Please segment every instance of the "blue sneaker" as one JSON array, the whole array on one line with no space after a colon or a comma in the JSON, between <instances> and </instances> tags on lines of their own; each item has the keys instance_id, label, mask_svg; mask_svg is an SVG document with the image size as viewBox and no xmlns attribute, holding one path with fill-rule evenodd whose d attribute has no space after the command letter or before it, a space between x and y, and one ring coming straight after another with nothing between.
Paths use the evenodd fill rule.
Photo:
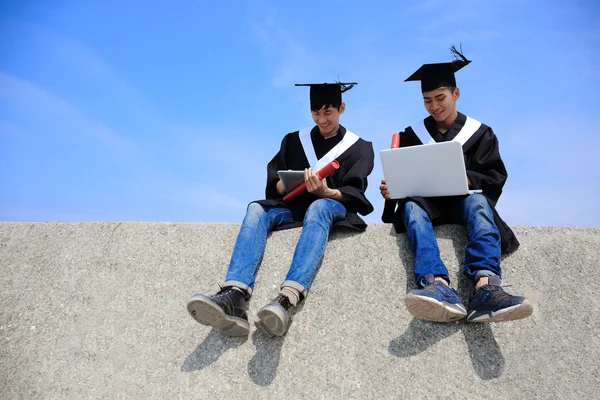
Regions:
<instances>
[{"instance_id":1,"label":"blue sneaker","mask_svg":"<svg viewBox=\"0 0 600 400\"><path fill-rule=\"evenodd\" d=\"M468 315L467 320L471 322L499 322L516 320L528 317L533 313L533 305L524 296L513 296L505 292L501 286L501 278L498 276L491 276L489 280L488 284L481 287L471 296L468 306Z\"/></svg>"},{"instance_id":2,"label":"blue sneaker","mask_svg":"<svg viewBox=\"0 0 600 400\"><path fill-rule=\"evenodd\" d=\"M449 322L458 320L464 318L467 314L466 310L455 290L440 281L435 281L434 275L430 274L423 279L424 289L411 290L405 298L405 302L409 312L415 317L426 320L440 322Z\"/></svg>"}]
</instances>

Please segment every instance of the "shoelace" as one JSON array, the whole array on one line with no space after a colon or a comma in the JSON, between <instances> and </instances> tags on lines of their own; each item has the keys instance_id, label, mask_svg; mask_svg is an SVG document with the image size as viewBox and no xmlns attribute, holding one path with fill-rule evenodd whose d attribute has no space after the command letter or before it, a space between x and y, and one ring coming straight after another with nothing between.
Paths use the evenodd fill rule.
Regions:
<instances>
[{"instance_id":1,"label":"shoelace","mask_svg":"<svg viewBox=\"0 0 600 400\"><path fill-rule=\"evenodd\" d=\"M503 288L510 287L513 285L501 285L503 286L494 285L486 284L488 285L484 285L484 287L488 287L490 291L491 290L497 291L499 290L503 290Z\"/></svg>"},{"instance_id":2,"label":"shoelace","mask_svg":"<svg viewBox=\"0 0 600 400\"><path fill-rule=\"evenodd\" d=\"M292 309L292 305L288 297L282 294L281 294L274 300L278 303L288 312L291 307Z\"/></svg>"},{"instance_id":3,"label":"shoelace","mask_svg":"<svg viewBox=\"0 0 600 400\"><path fill-rule=\"evenodd\" d=\"M494 285L490 285L488 284L489 285L485 285L481 288L486 288L486 290L495 291L500 291L502 289L501 286Z\"/></svg>"},{"instance_id":4,"label":"shoelace","mask_svg":"<svg viewBox=\"0 0 600 400\"><path fill-rule=\"evenodd\" d=\"M223 287L219 285L220 289L213 297L223 297L236 290L230 287Z\"/></svg>"}]
</instances>

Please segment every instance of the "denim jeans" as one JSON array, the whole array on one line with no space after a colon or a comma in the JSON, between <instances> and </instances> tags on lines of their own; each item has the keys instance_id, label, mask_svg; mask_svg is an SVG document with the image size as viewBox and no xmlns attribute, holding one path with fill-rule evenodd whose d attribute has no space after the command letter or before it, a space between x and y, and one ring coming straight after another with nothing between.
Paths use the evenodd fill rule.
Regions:
<instances>
[{"instance_id":1,"label":"denim jeans","mask_svg":"<svg viewBox=\"0 0 600 400\"><path fill-rule=\"evenodd\" d=\"M500 234L494 220L492 208L485 197L480 194L471 194L462 201L455 211L462 220L467 231L468 243L465 249L464 272L473 282L483 276L501 275L500 262L501 249L500 244ZM410 247L414 257L414 269L416 282L421 288L423 278L428 274L443 278L450 282L447 269L441 260L438 246L429 215L416 203L412 201L407 201L404 206L403 219Z\"/></svg>"},{"instance_id":2,"label":"denim jeans","mask_svg":"<svg viewBox=\"0 0 600 400\"><path fill-rule=\"evenodd\" d=\"M251 203L248 208L234 247L229 267L227 272L225 286L236 286L244 289L251 293L253 289L258 268L264 252L268 235L273 229L282 224L291 222L303 215L295 215L290 209L281 207L265 207L257 203ZM303 217L303 228L294 253L291 265L286 278L282 285L292 287L306 294L316 274L318 266L323 257L331 228L333 223L344 219L346 215L346 208L336 200L323 198L315 201L310 205Z\"/></svg>"}]
</instances>

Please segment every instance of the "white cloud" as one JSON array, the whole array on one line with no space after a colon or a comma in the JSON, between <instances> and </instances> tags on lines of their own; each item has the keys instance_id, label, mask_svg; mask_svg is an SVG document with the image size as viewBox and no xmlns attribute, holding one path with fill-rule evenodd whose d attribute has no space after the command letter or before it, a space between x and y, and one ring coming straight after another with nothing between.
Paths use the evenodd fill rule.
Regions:
<instances>
[{"instance_id":1,"label":"white cloud","mask_svg":"<svg viewBox=\"0 0 600 400\"><path fill-rule=\"evenodd\" d=\"M101 197L104 190L119 194L104 201L101 213L94 204L78 204L72 212L68 193L54 193L53 198L63 199L63 205L46 204L42 199L27 209L16 209L11 206L23 194L4 185L2 190L12 195L3 199L4 216L11 219L6 210L13 210L13 218L39 220L91 220L100 216L105 219L184 220L189 217L198 220L241 218L248 202L262 196L267 161L277 151L278 143L270 150L264 148L259 134L232 125L235 121L227 121L221 125L179 123L153 108L134 88L127 84L97 52L85 43L36 25L20 25L30 45L35 49L35 57L44 65L71 75L70 84L81 89L93 87L94 96L77 97L75 92L71 93L75 98L63 97L29 81L0 70L0 128L4 151L11 151L9 145L24 149L42 136L55 145L69 148L75 143L82 143L90 154L97 153L97 145L121 156L125 163L118 177L102 182L103 187L95 187ZM103 117L92 117L82 107L81 100L93 99L99 93L103 93L115 103ZM122 115L132 116L125 130L113 129L112 124L123 126ZM236 190L249 199L237 200ZM103 166L90 164L90 169L103 170ZM97 107L91 107L89 111L94 114L100 114ZM134 209L128 205L136 202L140 205ZM10 165L3 165L3 169L10 171ZM235 179L238 188L231 186Z\"/></svg>"},{"instance_id":2,"label":"white cloud","mask_svg":"<svg viewBox=\"0 0 600 400\"><path fill-rule=\"evenodd\" d=\"M60 136L65 136L71 139L79 140L82 138L86 138L104 146L119 154L128 154L135 150L135 145L131 139L113 130L101 122L84 115L75 105L44 90L26 81L13 76L0 70L0 108L5 115L10 114L12 118L18 117L25 123L31 122L47 128Z\"/></svg>"}]
</instances>

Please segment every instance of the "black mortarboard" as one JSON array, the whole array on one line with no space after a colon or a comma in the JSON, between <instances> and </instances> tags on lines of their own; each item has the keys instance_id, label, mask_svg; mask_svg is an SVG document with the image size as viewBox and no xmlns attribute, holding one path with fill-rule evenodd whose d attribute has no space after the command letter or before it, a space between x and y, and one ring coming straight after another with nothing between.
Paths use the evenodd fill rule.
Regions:
<instances>
[{"instance_id":1,"label":"black mortarboard","mask_svg":"<svg viewBox=\"0 0 600 400\"><path fill-rule=\"evenodd\" d=\"M448 86L457 87L454 73L470 63L471 61L466 59L466 57L459 50L458 51L453 45L450 49L456 59L451 62L427 64L423 65L409 77L404 81L421 81L421 88L422 92L430 91L441 87Z\"/></svg>"},{"instance_id":2,"label":"black mortarboard","mask_svg":"<svg viewBox=\"0 0 600 400\"><path fill-rule=\"evenodd\" d=\"M326 105L341 105L342 101L342 93L343 93L349 90L358 83L354 82L351 83L336 82L332 83L312 84L295 84L295 86L310 86L310 106L312 111L319 110Z\"/></svg>"}]
</instances>

